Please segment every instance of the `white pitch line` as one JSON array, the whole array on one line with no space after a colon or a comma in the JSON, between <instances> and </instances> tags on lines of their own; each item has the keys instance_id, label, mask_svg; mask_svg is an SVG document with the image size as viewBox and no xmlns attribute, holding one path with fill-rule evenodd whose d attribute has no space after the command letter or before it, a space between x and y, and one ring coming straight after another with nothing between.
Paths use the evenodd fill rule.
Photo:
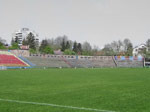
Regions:
<instances>
[{"instance_id":1,"label":"white pitch line","mask_svg":"<svg viewBox=\"0 0 150 112\"><path fill-rule=\"evenodd\" d=\"M44 103L33 102L23 101L15 100L5 99L1 99L0 97L0 101L11 102L25 104L31 104L38 105L49 106L54 107L65 108L72 109L85 110L89 111L102 112L115 112L117 111L106 110L102 110L90 108L80 107L69 106L61 105L54 104Z\"/></svg>"}]
</instances>

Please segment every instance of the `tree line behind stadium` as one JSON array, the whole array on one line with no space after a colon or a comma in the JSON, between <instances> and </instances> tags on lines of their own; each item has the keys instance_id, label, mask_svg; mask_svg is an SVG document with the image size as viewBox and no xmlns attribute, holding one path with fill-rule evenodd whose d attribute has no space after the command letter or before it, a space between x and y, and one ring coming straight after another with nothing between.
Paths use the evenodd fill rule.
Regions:
<instances>
[{"instance_id":1,"label":"tree line behind stadium","mask_svg":"<svg viewBox=\"0 0 150 112\"><path fill-rule=\"evenodd\" d=\"M96 56L137 56L150 57L150 39L149 39L144 43L146 44L142 44L139 46L133 47L133 45L131 41L127 38L122 41L121 40L110 42L112 43L105 44L104 48L101 49L97 46L92 47L90 43L89 42L79 43L80 42L70 40L66 35L57 37L55 38L47 39L43 39L41 42L37 41L36 37L35 36L32 32L29 32L21 41L21 45L20 42L20 37L18 36L13 37L9 46L6 41L6 40L0 37L0 49L3 50L9 50L20 49L29 50L31 54L56 54L63 55L61 54L68 55L77 55Z\"/></svg>"}]
</instances>

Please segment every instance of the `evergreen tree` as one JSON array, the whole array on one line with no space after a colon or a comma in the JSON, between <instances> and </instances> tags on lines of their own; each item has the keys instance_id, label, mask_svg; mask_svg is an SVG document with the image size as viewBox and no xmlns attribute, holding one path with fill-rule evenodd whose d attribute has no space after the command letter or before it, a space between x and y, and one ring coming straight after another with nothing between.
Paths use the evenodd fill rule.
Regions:
<instances>
[{"instance_id":1,"label":"evergreen tree","mask_svg":"<svg viewBox=\"0 0 150 112\"><path fill-rule=\"evenodd\" d=\"M65 41L64 38L61 44L61 51L65 51L66 47Z\"/></svg>"},{"instance_id":2,"label":"evergreen tree","mask_svg":"<svg viewBox=\"0 0 150 112\"><path fill-rule=\"evenodd\" d=\"M41 52L43 52L46 46L48 46L48 42L45 38L44 40L42 40L39 50Z\"/></svg>"},{"instance_id":3,"label":"evergreen tree","mask_svg":"<svg viewBox=\"0 0 150 112\"><path fill-rule=\"evenodd\" d=\"M68 42L67 40L65 49L70 49L71 46L69 40Z\"/></svg>"},{"instance_id":4,"label":"evergreen tree","mask_svg":"<svg viewBox=\"0 0 150 112\"><path fill-rule=\"evenodd\" d=\"M132 56L133 47L132 43L129 43L127 49L127 56Z\"/></svg>"},{"instance_id":5,"label":"evergreen tree","mask_svg":"<svg viewBox=\"0 0 150 112\"><path fill-rule=\"evenodd\" d=\"M82 54L82 47L81 43L78 43L77 47L78 51L78 54Z\"/></svg>"},{"instance_id":6,"label":"evergreen tree","mask_svg":"<svg viewBox=\"0 0 150 112\"><path fill-rule=\"evenodd\" d=\"M53 54L54 53L52 48L50 46L46 46L43 50L43 53L48 54Z\"/></svg>"},{"instance_id":7,"label":"evergreen tree","mask_svg":"<svg viewBox=\"0 0 150 112\"><path fill-rule=\"evenodd\" d=\"M15 43L19 43L19 38L17 36L15 39Z\"/></svg>"},{"instance_id":8,"label":"evergreen tree","mask_svg":"<svg viewBox=\"0 0 150 112\"><path fill-rule=\"evenodd\" d=\"M26 39L24 38L22 42L22 45L29 45L26 43L28 43Z\"/></svg>"},{"instance_id":9,"label":"evergreen tree","mask_svg":"<svg viewBox=\"0 0 150 112\"><path fill-rule=\"evenodd\" d=\"M36 50L36 44L35 46L36 42L35 44L35 39L34 35L30 32L27 37L26 40L27 38L27 45L29 45L29 48L35 50Z\"/></svg>"},{"instance_id":10,"label":"evergreen tree","mask_svg":"<svg viewBox=\"0 0 150 112\"><path fill-rule=\"evenodd\" d=\"M73 45L73 50L76 54L78 51L77 44L76 40Z\"/></svg>"}]
</instances>

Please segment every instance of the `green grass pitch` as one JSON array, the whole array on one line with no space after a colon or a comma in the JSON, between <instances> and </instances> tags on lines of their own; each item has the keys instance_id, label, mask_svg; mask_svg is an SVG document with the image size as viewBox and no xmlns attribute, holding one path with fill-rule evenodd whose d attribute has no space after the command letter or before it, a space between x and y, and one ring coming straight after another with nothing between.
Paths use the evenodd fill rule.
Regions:
<instances>
[{"instance_id":1,"label":"green grass pitch","mask_svg":"<svg viewBox=\"0 0 150 112\"><path fill-rule=\"evenodd\" d=\"M104 69L48 69L44 70L40 69L20 70L14 70L0 71L0 99L5 99L21 101L43 103L61 105L65 106L82 107L95 109L102 110L108 110L118 112L150 112L150 69L142 68L106 68ZM92 112L92 110L84 110L76 109L61 107L56 107L45 105L28 104L26 103L12 102L4 101L0 100L0 112Z\"/></svg>"}]
</instances>

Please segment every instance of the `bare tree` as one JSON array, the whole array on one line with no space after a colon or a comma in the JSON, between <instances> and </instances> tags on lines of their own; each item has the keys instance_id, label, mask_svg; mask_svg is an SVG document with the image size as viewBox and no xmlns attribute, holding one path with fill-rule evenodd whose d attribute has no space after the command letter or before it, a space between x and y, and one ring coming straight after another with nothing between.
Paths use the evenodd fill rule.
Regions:
<instances>
[{"instance_id":1,"label":"bare tree","mask_svg":"<svg viewBox=\"0 0 150 112\"><path fill-rule=\"evenodd\" d=\"M150 40L149 38L146 42L146 45L148 49L148 52L146 49L146 57L150 57Z\"/></svg>"},{"instance_id":2,"label":"bare tree","mask_svg":"<svg viewBox=\"0 0 150 112\"><path fill-rule=\"evenodd\" d=\"M91 43L85 42L84 42L82 46L82 49L85 51L91 51L92 49L91 45L89 44Z\"/></svg>"},{"instance_id":3,"label":"bare tree","mask_svg":"<svg viewBox=\"0 0 150 112\"><path fill-rule=\"evenodd\" d=\"M115 55L119 54L120 50L121 52L122 42L120 40L118 41L113 41L111 44L111 46L115 54Z\"/></svg>"},{"instance_id":4,"label":"bare tree","mask_svg":"<svg viewBox=\"0 0 150 112\"><path fill-rule=\"evenodd\" d=\"M99 50L99 47L95 45L94 44L92 51L92 55L96 56Z\"/></svg>"},{"instance_id":5,"label":"bare tree","mask_svg":"<svg viewBox=\"0 0 150 112\"><path fill-rule=\"evenodd\" d=\"M54 41L54 45L56 45L60 50L61 46L61 45L63 41L66 42L68 41L68 38L65 34L64 36L60 36L55 39Z\"/></svg>"},{"instance_id":6,"label":"bare tree","mask_svg":"<svg viewBox=\"0 0 150 112\"><path fill-rule=\"evenodd\" d=\"M120 55L121 52L123 52L123 42L120 40L116 41L114 41L110 44L106 44L103 50L104 54L107 55Z\"/></svg>"},{"instance_id":7,"label":"bare tree","mask_svg":"<svg viewBox=\"0 0 150 112\"><path fill-rule=\"evenodd\" d=\"M111 44L106 44L102 50L103 51L103 55L108 56L116 55L115 54Z\"/></svg>"},{"instance_id":8,"label":"bare tree","mask_svg":"<svg viewBox=\"0 0 150 112\"><path fill-rule=\"evenodd\" d=\"M146 47L147 45L149 52L150 50L150 40L149 38L146 42Z\"/></svg>"},{"instance_id":9,"label":"bare tree","mask_svg":"<svg viewBox=\"0 0 150 112\"><path fill-rule=\"evenodd\" d=\"M126 38L126 40L125 38L123 42L125 55L130 56L132 55L133 47L133 46L130 40Z\"/></svg>"},{"instance_id":10,"label":"bare tree","mask_svg":"<svg viewBox=\"0 0 150 112\"><path fill-rule=\"evenodd\" d=\"M90 44L91 43L85 42L82 44L82 50L83 50L82 54L85 55L91 55L92 48Z\"/></svg>"}]
</instances>

